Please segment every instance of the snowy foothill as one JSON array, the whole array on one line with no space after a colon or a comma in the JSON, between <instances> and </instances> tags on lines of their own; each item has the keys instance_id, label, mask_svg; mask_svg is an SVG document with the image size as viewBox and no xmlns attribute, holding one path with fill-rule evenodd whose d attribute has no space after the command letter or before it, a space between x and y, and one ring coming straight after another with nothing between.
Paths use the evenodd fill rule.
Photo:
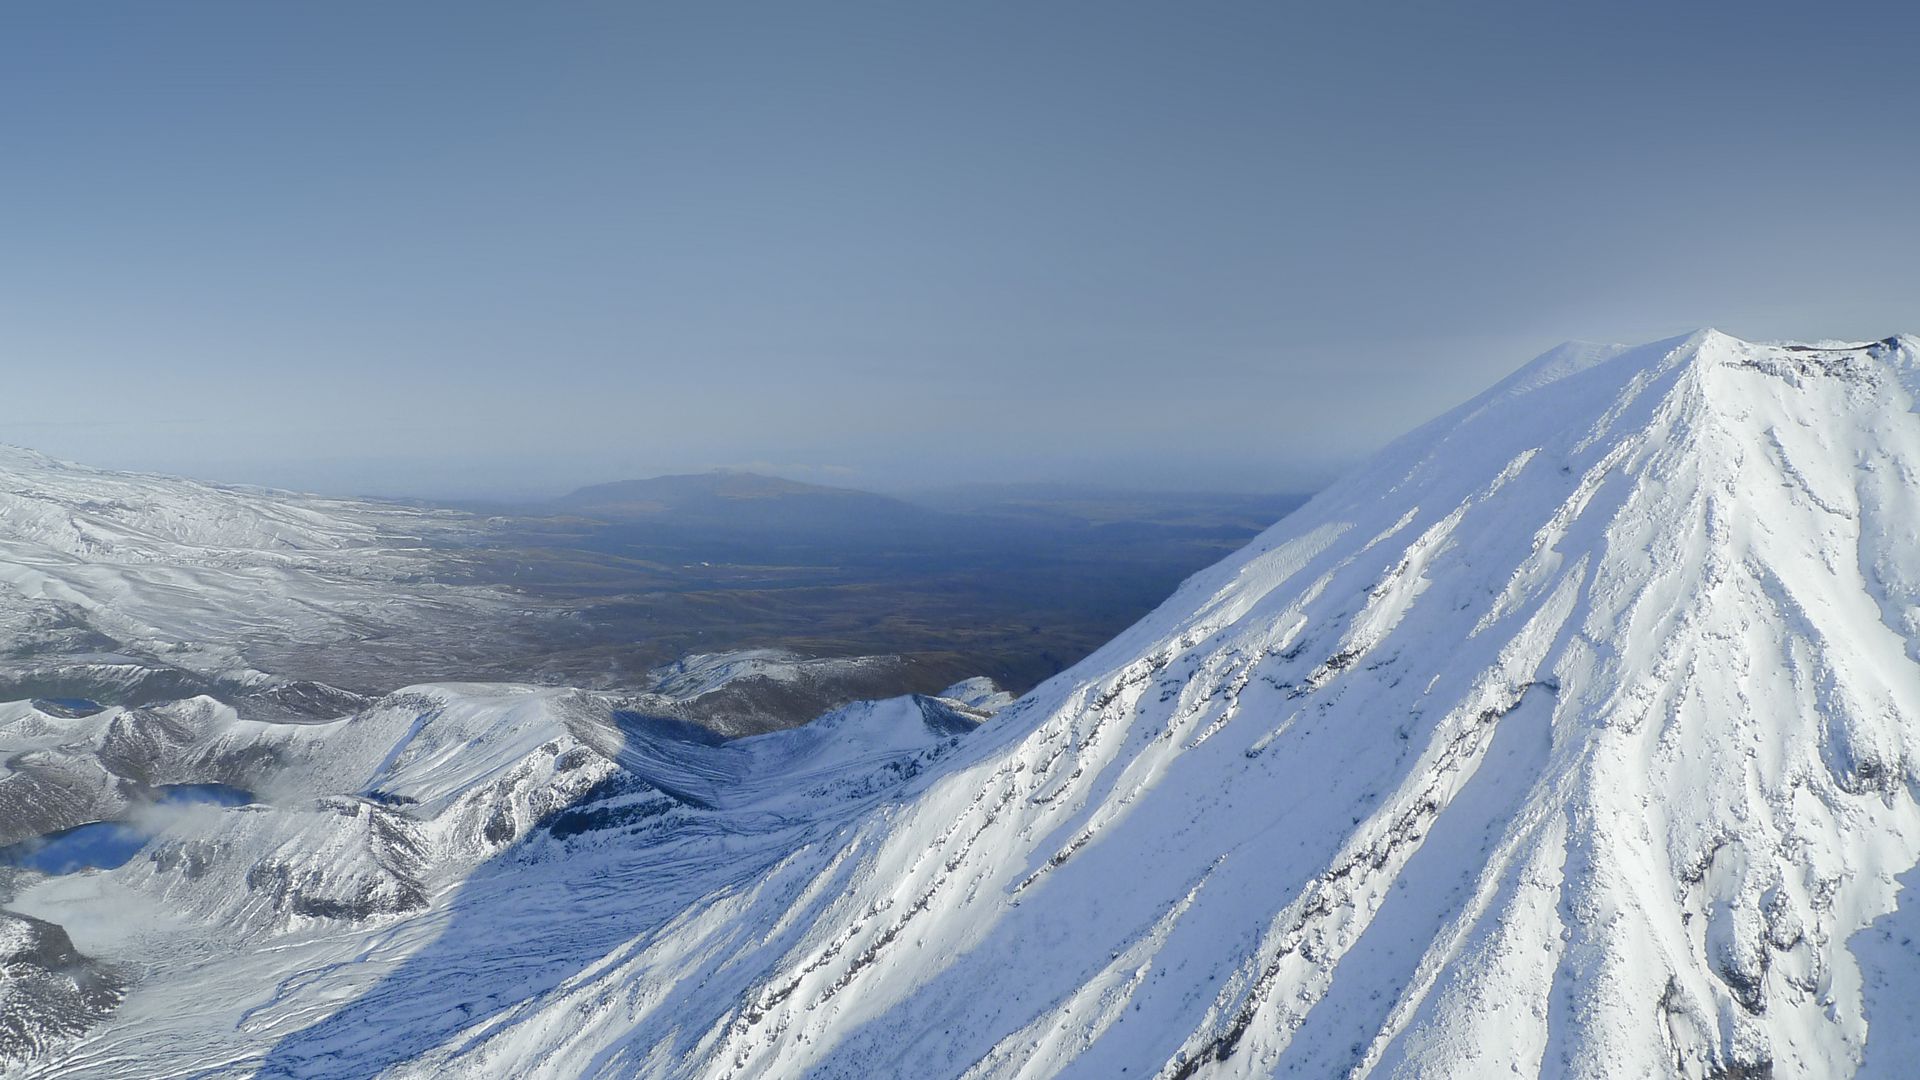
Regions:
<instances>
[{"instance_id":1,"label":"snowy foothill","mask_svg":"<svg viewBox=\"0 0 1920 1080\"><path fill-rule=\"evenodd\" d=\"M31 863L0 872L10 894L0 932L48 925L110 976L117 1006L77 1023L71 1003L91 967L21 963L0 980L26 1036L0 1049L22 1076L145 1076L193 1072L230 1059L241 1076L281 1059L322 1075L361 1075L432 1050L486 1012L542 1000L629 936L675 917L719 879L769 864L949 754L987 714L945 699L911 697L852 705L799 729L726 742L688 725L625 712L614 699L567 689L446 683L405 688L335 722L250 722L211 698L59 718L23 702L5 707L0 737L16 770L4 780L63 795L50 776L95 776L124 801L92 812L124 815L128 790L211 781L248 797L132 817L146 831L138 848L92 870L43 873ZM402 1042L367 1038L368 1023ZM410 1022L368 1018L395 1008Z\"/></svg>"}]
</instances>

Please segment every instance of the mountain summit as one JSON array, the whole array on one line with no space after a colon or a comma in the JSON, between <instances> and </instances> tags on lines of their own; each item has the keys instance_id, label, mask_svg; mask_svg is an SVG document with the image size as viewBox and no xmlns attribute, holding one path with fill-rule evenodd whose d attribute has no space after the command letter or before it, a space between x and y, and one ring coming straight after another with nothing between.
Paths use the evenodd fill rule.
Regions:
<instances>
[{"instance_id":1,"label":"mountain summit","mask_svg":"<svg viewBox=\"0 0 1920 1080\"><path fill-rule=\"evenodd\" d=\"M1825 1076L1898 1071L1920 1012L1920 978L1898 881L1920 861L1920 416L1920 342L1762 345L1706 331L1638 348L1565 346L1409 436L1225 562L1194 577L1147 620L1005 712L898 802L805 845L756 879L723 887L486 1046L519 1068L553 1054L644 1075L979 1076Z\"/></svg>"}]
</instances>

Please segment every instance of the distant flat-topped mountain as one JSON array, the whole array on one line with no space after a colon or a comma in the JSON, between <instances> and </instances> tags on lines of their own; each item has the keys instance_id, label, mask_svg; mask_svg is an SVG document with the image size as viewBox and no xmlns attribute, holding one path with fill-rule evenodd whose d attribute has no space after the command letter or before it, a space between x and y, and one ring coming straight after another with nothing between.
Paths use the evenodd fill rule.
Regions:
<instances>
[{"instance_id":1,"label":"distant flat-topped mountain","mask_svg":"<svg viewBox=\"0 0 1920 1080\"><path fill-rule=\"evenodd\" d=\"M932 512L893 498L859 490L811 484L748 472L724 470L702 473L663 476L586 486L546 504L551 509L613 520L710 527L777 528L926 523L936 517Z\"/></svg>"}]
</instances>

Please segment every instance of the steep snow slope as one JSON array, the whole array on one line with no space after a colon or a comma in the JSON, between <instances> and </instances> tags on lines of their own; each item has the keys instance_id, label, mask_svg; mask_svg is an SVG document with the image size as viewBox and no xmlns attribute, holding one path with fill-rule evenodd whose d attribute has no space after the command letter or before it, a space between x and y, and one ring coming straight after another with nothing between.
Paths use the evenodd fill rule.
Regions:
<instances>
[{"instance_id":1,"label":"steep snow slope","mask_svg":"<svg viewBox=\"0 0 1920 1080\"><path fill-rule=\"evenodd\" d=\"M1229 561L1192 579L1156 613L1075 669L1041 687L871 812L794 831L780 857L736 860L733 840L686 836L673 889L695 900L640 920L557 990L465 1025L425 1002L430 980L399 981L443 1036L366 1009L284 1039L268 1060L287 1071L381 1064L393 1075L877 1076L1757 1076L1845 1076L1913 1022L1919 976L1875 953L1920 846L1913 786L1920 735L1920 377L1913 339L1816 347L1756 345L1708 332L1637 349L1558 349L1475 401L1408 437Z\"/></svg>"}]
</instances>

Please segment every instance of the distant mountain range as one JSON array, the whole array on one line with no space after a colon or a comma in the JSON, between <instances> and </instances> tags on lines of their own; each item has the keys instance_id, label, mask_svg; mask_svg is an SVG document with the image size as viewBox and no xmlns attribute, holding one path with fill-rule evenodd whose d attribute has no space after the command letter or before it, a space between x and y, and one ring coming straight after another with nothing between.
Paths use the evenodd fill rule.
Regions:
<instances>
[{"instance_id":1,"label":"distant mountain range","mask_svg":"<svg viewBox=\"0 0 1920 1080\"><path fill-rule=\"evenodd\" d=\"M572 513L614 521L755 529L796 527L843 528L853 525L907 527L955 526L955 518L991 518L1002 528L1010 523L1041 526L1134 524L1176 528L1258 528L1306 502L1306 494L1139 490L1059 483L982 483L913 490L897 495L809 483L744 471L718 470L592 485L522 509L532 512Z\"/></svg>"}]
</instances>

